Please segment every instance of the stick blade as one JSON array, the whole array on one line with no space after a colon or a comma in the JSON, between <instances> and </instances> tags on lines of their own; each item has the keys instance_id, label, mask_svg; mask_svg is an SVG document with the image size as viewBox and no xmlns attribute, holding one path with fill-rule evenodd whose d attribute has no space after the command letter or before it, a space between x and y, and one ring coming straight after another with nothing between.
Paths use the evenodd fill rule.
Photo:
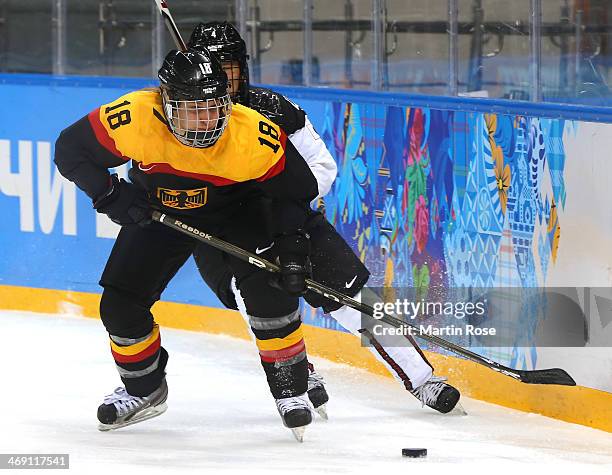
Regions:
<instances>
[{"instance_id":1,"label":"stick blade","mask_svg":"<svg viewBox=\"0 0 612 475\"><path fill-rule=\"evenodd\" d=\"M521 381L528 384L548 384L557 385L574 386L577 384L574 380L565 370L558 368L549 369L528 371L520 371Z\"/></svg>"}]
</instances>

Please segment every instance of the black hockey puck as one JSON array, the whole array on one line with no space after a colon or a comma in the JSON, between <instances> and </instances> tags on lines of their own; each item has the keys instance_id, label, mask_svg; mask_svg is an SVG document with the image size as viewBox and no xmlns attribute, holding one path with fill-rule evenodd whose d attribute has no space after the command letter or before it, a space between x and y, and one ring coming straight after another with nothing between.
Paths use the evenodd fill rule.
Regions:
<instances>
[{"instance_id":1,"label":"black hockey puck","mask_svg":"<svg viewBox=\"0 0 612 475\"><path fill-rule=\"evenodd\" d=\"M422 458L427 456L427 449L425 448L403 448L402 451L402 456L406 457L415 458Z\"/></svg>"}]
</instances>

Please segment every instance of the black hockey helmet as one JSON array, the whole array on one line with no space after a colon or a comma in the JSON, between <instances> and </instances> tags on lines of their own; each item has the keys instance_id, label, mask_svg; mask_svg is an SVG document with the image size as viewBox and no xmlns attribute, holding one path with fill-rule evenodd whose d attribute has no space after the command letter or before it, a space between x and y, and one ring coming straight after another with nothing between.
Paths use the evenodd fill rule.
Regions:
<instances>
[{"instance_id":1,"label":"black hockey helmet","mask_svg":"<svg viewBox=\"0 0 612 475\"><path fill-rule=\"evenodd\" d=\"M212 146L221 136L229 120L231 112L231 100L229 96L227 76L217 58L204 49L200 51L181 52L174 49L166 56L158 74L161 84L161 91L164 110L170 129L180 142L191 147L202 148Z\"/></svg>"},{"instance_id":2,"label":"black hockey helmet","mask_svg":"<svg viewBox=\"0 0 612 475\"><path fill-rule=\"evenodd\" d=\"M208 23L200 23L191 34L188 44L188 48L198 50L205 48L216 55L222 62L227 73L230 83L232 100L241 104L248 105L249 72L247 63L248 57L246 45L238 31L232 24L225 22L210 22Z\"/></svg>"}]
</instances>

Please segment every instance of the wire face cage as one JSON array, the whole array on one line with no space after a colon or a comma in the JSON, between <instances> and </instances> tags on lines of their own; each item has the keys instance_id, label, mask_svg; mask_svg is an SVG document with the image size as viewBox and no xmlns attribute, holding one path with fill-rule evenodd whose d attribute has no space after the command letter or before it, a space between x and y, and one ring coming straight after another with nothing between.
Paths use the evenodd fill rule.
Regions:
<instances>
[{"instance_id":1,"label":"wire face cage","mask_svg":"<svg viewBox=\"0 0 612 475\"><path fill-rule=\"evenodd\" d=\"M185 145L197 148L205 148L214 145L224 132L231 114L232 104L229 93L217 98L198 100L175 100L169 97L167 91L163 90L162 95L165 113L171 130L178 140Z\"/></svg>"},{"instance_id":2,"label":"wire face cage","mask_svg":"<svg viewBox=\"0 0 612 475\"><path fill-rule=\"evenodd\" d=\"M232 102L245 103L249 82L246 61L242 67L239 61L233 60L225 60L221 58L223 69L228 78L228 85Z\"/></svg>"}]
</instances>

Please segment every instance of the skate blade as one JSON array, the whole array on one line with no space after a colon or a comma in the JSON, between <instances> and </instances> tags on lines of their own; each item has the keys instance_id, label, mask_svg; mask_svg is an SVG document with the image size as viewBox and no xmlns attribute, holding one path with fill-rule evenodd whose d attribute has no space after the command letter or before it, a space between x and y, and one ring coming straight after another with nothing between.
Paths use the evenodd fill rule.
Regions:
<instances>
[{"instance_id":1,"label":"skate blade","mask_svg":"<svg viewBox=\"0 0 612 475\"><path fill-rule=\"evenodd\" d=\"M298 442L303 443L304 435L306 426L299 426L301 427L290 428L291 432L292 430L293 435Z\"/></svg>"},{"instance_id":2,"label":"skate blade","mask_svg":"<svg viewBox=\"0 0 612 475\"><path fill-rule=\"evenodd\" d=\"M156 417L164 413L167 409L167 403L163 403L159 405L151 408L149 408L133 417L133 418L123 422L115 424L107 424L99 423L98 430L105 432L108 431L114 430L131 425Z\"/></svg>"},{"instance_id":3,"label":"skate blade","mask_svg":"<svg viewBox=\"0 0 612 475\"><path fill-rule=\"evenodd\" d=\"M467 416L468 414L460 402L457 402L457 403L453 409L447 414L449 415L462 416Z\"/></svg>"},{"instance_id":4,"label":"skate blade","mask_svg":"<svg viewBox=\"0 0 612 475\"><path fill-rule=\"evenodd\" d=\"M329 419L326 407L326 404L322 404L322 405L314 409L321 418L327 421Z\"/></svg>"}]
</instances>

